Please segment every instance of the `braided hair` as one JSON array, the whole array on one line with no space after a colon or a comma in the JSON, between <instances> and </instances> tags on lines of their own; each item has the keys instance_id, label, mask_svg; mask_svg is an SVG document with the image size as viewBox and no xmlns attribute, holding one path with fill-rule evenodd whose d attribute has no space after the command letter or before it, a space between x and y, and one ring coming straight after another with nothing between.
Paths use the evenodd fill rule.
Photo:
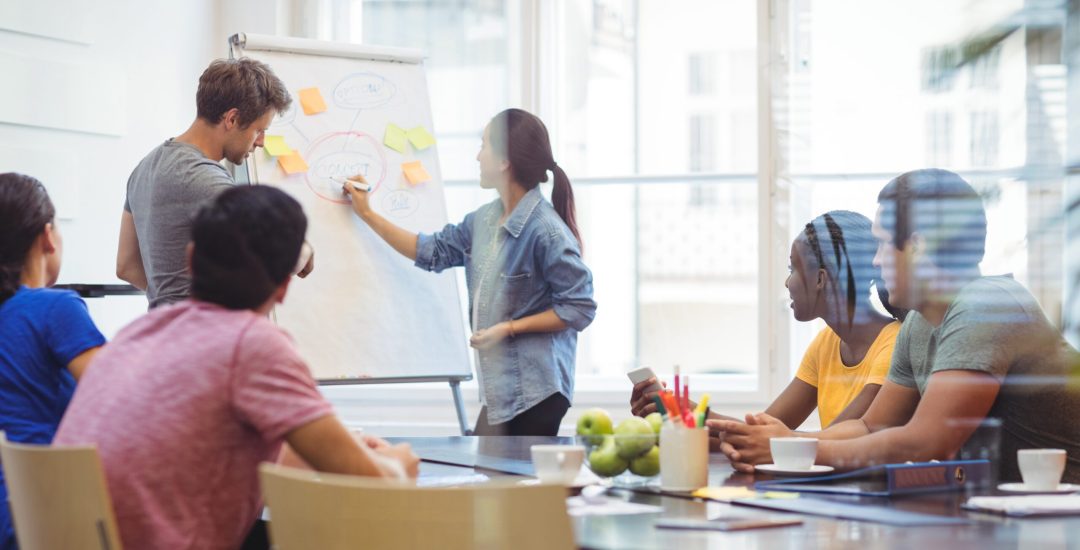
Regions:
<instances>
[{"instance_id":1,"label":"braided hair","mask_svg":"<svg viewBox=\"0 0 1080 550\"><path fill-rule=\"evenodd\" d=\"M551 199L553 207L583 249L583 244L576 218L576 210L573 190L568 176L554 159L548 131L542 120L527 111L511 108L498 113L491 121L489 127L489 138L499 156L509 161L513 177L528 191L549 180L546 172L551 172L554 178Z\"/></svg>"},{"instance_id":2,"label":"braided hair","mask_svg":"<svg viewBox=\"0 0 1080 550\"><path fill-rule=\"evenodd\" d=\"M819 268L826 270L837 284L841 295L845 296L849 328L854 322L855 312L859 297L868 295L871 285L875 288L882 305L893 318L902 320L908 312L892 305L879 268L873 266L873 258L876 252L877 244L871 233L871 221L863 215L850 211L834 210L817 217L805 226L803 236Z\"/></svg>"},{"instance_id":3,"label":"braided hair","mask_svg":"<svg viewBox=\"0 0 1080 550\"><path fill-rule=\"evenodd\" d=\"M36 239L55 218L55 209L43 184L33 177L16 173L2 173L0 177L0 305L15 294L20 286L26 257Z\"/></svg>"}]
</instances>

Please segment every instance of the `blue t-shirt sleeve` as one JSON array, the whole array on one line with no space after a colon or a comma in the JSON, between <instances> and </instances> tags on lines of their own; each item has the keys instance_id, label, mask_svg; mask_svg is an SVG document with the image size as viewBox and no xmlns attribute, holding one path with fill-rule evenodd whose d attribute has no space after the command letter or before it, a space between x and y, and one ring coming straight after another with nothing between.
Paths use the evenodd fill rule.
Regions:
<instances>
[{"instance_id":1,"label":"blue t-shirt sleeve","mask_svg":"<svg viewBox=\"0 0 1080 550\"><path fill-rule=\"evenodd\" d=\"M88 350L105 344L106 340L91 319L86 304L75 292L60 292L53 300L45 317L46 323L44 333L47 345L57 362L65 367L77 356Z\"/></svg>"}]
</instances>

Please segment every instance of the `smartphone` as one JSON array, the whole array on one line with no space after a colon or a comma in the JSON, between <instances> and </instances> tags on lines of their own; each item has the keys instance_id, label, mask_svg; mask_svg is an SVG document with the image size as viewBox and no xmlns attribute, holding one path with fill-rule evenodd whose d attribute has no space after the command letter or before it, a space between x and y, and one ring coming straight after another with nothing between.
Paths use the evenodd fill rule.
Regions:
<instances>
[{"instance_id":1,"label":"smartphone","mask_svg":"<svg viewBox=\"0 0 1080 550\"><path fill-rule=\"evenodd\" d=\"M742 517L720 518L711 520L676 518L659 518L654 524L655 528L664 529L709 530L730 531L801 525L804 521L797 517L768 516L770 517Z\"/></svg>"},{"instance_id":2,"label":"smartphone","mask_svg":"<svg viewBox=\"0 0 1080 550\"><path fill-rule=\"evenodd\" d=\"M650 378L656 378L658 379L650 367L642 367L626 373L631 381L635 385ZM658 380L656 383L646 389L646 393L656 391L660 391L663 389Z\"/></svg>"}]
</instances>

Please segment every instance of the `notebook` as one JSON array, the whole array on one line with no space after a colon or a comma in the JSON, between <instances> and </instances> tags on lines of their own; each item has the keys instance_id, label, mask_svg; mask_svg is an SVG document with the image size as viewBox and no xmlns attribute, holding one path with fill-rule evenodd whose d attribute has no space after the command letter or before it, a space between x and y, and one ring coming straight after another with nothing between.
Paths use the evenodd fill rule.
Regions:
<instances>
[{"instance_id":1,"label":"notebook","mask_svg":"<svg viewBox=\"0 0 1080 550\"><path fill-rule=\"evenodd\" d=\"M1080 495L1035 495L1013 496L989 496L971 497L962 507L969 510L993 513L1017 517L1066 515L1080 515Z\"/></svg>"}]
</instances>

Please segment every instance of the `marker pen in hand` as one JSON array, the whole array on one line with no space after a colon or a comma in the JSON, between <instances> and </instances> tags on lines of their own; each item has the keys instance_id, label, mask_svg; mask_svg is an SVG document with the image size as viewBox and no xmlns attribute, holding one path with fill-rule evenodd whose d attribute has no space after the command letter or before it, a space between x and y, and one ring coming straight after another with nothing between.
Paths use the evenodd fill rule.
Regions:
<instances>
[{"instance_id":1,"label":"marker pen in hand","mask_svg":"<svg viewBox=\"0 0 1080 550\"><path fill-rule=\"evenodd\" d=\"M358 182L353 180L337 176L331 176L330 179L335 182L340 183L344 186L347 185L351 185L354 189L367 192L370 192L371 188L370 184L362 182Z\"/></svg>"}]
</instances>

